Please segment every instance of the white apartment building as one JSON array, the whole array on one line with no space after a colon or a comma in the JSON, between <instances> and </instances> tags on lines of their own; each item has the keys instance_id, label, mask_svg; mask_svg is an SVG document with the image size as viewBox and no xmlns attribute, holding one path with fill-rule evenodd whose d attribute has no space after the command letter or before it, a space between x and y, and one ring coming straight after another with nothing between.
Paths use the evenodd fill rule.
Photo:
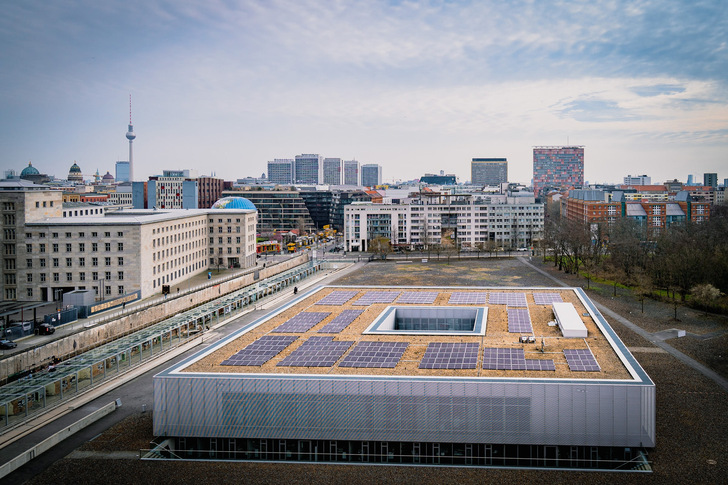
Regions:
<instances>
[{"instance_id":1,"label":"white apartment building","mask_svg":"<svg viewBox=\"0 0 728 485\"><path fill-rule=\"evenodd\" d=\"M472 194L460 195L451 196L440 195L426 196L409 204L390 204L354 203L345 207L344 224L345 250L350 251L368 251L370 241L379 237L388 239L393 246L428 249L433 247L452 248L481 248L486 249L490 246L508 248L528 247L543 238L544 208L542 204L536 204L533 195L528 196L496 195L478 197Z\"/></svg>"},{"instance_id":2,"label":"white apartment building","mask_svg":"<svg viewBox=\"0 0 728 485\"><path fill-rule=\"evenodd\" d=\"M255 265L256 254L255 243L257 210L251 209L128 210L108 212L96 215L63 216L62 193L40 186L13 186L0 184L0 207L3 213L3 297L8 300L31 301L60 301L64 292L92 288L99 300L140 292L140 299L161 292L163 285L174 287L196 274L218 267L249 267Z\"/></svg>"},{"instance_id":3,"label":"white apartment building","mask_svg":"<svg viewBox=\"0 0 728 485\"><path fill-rule=\"evenodd\" d=\"M131 208L133 205L132 184L127 184L125 185L117 185L114 190L109 193L109 202L113 203L113 204Z\"/></svg>"}]
</instances>

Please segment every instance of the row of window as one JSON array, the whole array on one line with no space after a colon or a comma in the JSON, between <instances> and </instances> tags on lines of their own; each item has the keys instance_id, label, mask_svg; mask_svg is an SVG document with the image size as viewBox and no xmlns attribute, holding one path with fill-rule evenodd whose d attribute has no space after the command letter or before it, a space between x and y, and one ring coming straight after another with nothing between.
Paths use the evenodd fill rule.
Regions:
<instances>
[{"instance_id":1,"label":"row of window","mask_svg":"<svg viewBox=\"0 0 728 485\"><path fill-rule=\"evenodd\" d=\"M79 232L75 235L71 232L65 232L64 234L65 238L69 239L74 238L86 238L86 232ZM91 238L95 238L99 237L99 232L94 231L89 233ZM38 238L46 238L46 232L36 232ZM60 233L56 232L52 232L50 237L54 239L59 238ZM125 234L121 231L116 232L116 237L123 238ZM103 237L107 238L111 237L111 231L105 231ZM25 237L29 238L33 237L33 232L27 232Z\"/></svg>"},{"instance_id":2,"label":"row of window","mask_svg":"<svg viewBox=\"0 0 728 485\"><path fill-rule=\"evenodd\" d=\"M86 242L81 242L77 244L77 252L86 252ZM56 254L60 249L60 243L51 243L51 251ZM90 243L91 252L99 252L99 243L95 242ZM38 243L38 253L46 253L46 243ZM73 252L73 243L65 243L65 252ZM106 242L103 247L105 252L110 252L112 249L112 243ZM117 251L122 252L124 251L124 243L119 241L116 245ZM26 247L26 253L33 253L33 244L27 242Z\"/></svg>"},{"instance_id":3,"label":"row of window","mask_svg":"<svg viewBox=\"0 0 728 485\"><path fill-rule=\"evenodd\" d=\"M108 296L112 295L112 291L113 287L110 285L103 286L104 290L104 295ZM6 298L9 299L11 298L8 294L11 294L14 300L16 292L14 288L11 289L6 289ZM34 288L26 288L26 293L28 298L33 298L34 294ZM117 286L117 291L118 295L125 295L125 289L123 285ZM99 286L93 286L94 291L96 296L100 295L99 294ZM85 286L80 288L85 289ZM12 289L12 292L7 291Z\"/></svg>"},{"instance_id":4,"label":"row of window","mask_svg":"<svg viewBox=\"0 0 728 485\"><path fill-rule=\"evenodd\" d=\"M6 280L6 284L15 284L15 274L6 274ZM73 273L67 272L65 275L65 282L74 282ZM108 281L112 280L112 272L107 270L104 274L104 281ZM78 272L78 281L86 281L86 272ZM60 282L60 273L52 273L52 282ZM39 273L39 282L42 283L47 281L47 275L44 273ZM98 281L100 273L95 271L91 273L91 280ZM34 283L34 275L29 272L26 276L28 283ZM124 280L124 271L118 271L116 280ZM12 276L12 283L7 282L8 276Z\"/></svg>"},{"instance_id":5,"label":"row of window","mask_svg":"<svg viewBox=\"0 0 728 485\"><path fill-rule=\"evenodd\" d=\"M86 267L86 257L79 257L77 263L78 267ZM91 257L90 262L91 266L99 266L99 257ZM51 258L52 267L60 267L60 258ZM65 267L73 267L73 258L69 257L65 259ZM104 257L104 266L112 266L112 257ZM29 258L26 261L26 268L33 268L34 264L34 260ZM46 267L47 260L41 257L38 261L39 267ZM117 266L124 266L124 257L117 257Z\"/></svg>"},{"instance_id":6,"label":"row of window","mask_svg":"<svg viewBox=\"0 0 728 485\"><path fill-rule=\"evenodd\" d=\"M95 215L99 215L103 214L103 208L95 208L91 209L71 210L63 211L63 217L73 217L82 216Z\"/></svg>"},{"instance_id":7,"label":"row of window","mask_svg":"<svg viewBox=\"0 0 728 485\"><path fill-rule=\"evenodd\" d=\"M195 259L202 258L206 257L206 252L203 250L197 252L193 255L186 255L179 258L174 259L153 267L153 274L161 273L165 271L168 271L191 261Z\"/></svg>"}]
</instances>

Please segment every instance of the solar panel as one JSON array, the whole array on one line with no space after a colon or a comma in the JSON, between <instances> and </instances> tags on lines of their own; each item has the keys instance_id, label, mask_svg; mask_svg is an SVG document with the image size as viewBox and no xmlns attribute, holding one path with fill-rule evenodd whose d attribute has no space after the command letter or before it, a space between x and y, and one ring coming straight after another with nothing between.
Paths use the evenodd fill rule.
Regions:
<instances>
[{"instance_id":1,"label":"solar panel","mask_svg":"<svg viewBox=\"0 0 728 485\"><path fill-rule=\"evenodd\" d=\"M328 312L303 312L296 315L287 321L281 324L271 332L278 333L289 332L302 333L307 331L331 314Z\"/></svg>"},{"instance_id":2,"label":"solar panel","mask_svg":"<svg viewBox=\"0 0 728 485\"><path fill-rule=\"evenodd\" d=\"M525 354L523 349L503 348L485 348L483 356L483 368L494 370L526 370Z\"/></svg>"},{"instance_id":3,"label":"solar panel","mask_svg":"<svg viewBox=\"0 0 728 485\"><path fill-rule=\"evenodd\" d=\"M525 293L494 293L489 293L489 304L502 304L515 307L527 307L527 302Z\"/></svg>"},{"instance_id":4,"label":"solar panel","mask_svg":"<svg viewBox=\"0 0 728 485\"><path fill-rule=\"evenodd\" d=\"M591 349L565 349L564 352L570 370L575 371L582 371L586 372L595 371L597 372L601 370L596 360L590 350Z\"/></svg>"},{"instance_id":5,"label":"solar panel","mask_svg":"<svg viewBox=\"0 0 728 485\"><path fill-rule=\"evenodd\" d=\"M283 336L265 335L252 343L229 358L221 363L221 365L242 366L258 366L262 365L279 353L299 337L293 336Z\"/></svg>"},{"instance_id":6,"label":"solar panel","mask_svg":"<svg viewBox=\"0 0 728 485\"><path fill-rule=\"evenodd\" d=\"M419 368L424 369L475 369L477 365L479 343L453 343L431 342L428 346L424 356L419 364Z\"/></svg>"},{"instance_id":7,"label":"solar panel","mask_svg":"<svg viewBox=\"0 0 728 485\"><path fill-rule=\"evenodd\" d=\"M399 296L401 292L397 291L369 291L357 300L351 304L354 305L369 305L377 303L391 303Z\"/></svg>"},{"instance_id":8,"label":"solar panel","mask_svg":"<svg viewBox=\"0 0 728 485\"><path fill-rule=\"evenodd\" d=\"M508 324L508 331L511 333L533 333L532 323L531 322L529 313L527 308L507 308Z\"/></svg>"},{"instance_id":9,"label":"solar panel","mask_svg":"<svg viewBox=\"0 0 728 485\"><path fill-rule=\"evenodd\" d=\"M340 333L361 314L364 310L344 310L325 326L318 330L319 333Z\"/></svg>"},{"instance_id":10,"label":"solar panel","mask_svg":"<svg viewBox=\"0 0 728 485\"><path fill-rule=\"evenodd\" d=\"M525 359L526 366L526 370L537 371L555 371L555 365L553 360L549 359Z\"/></svg>"},{"instance_id":11,"label":"solar panel","mask_svg":"<svg viewBox=\"0 0 728 485\"><path fill-rule=\"evenodd\" d=\"M323 298L316 303L316 305L324 305L341 306L355 296L358 292L358 289L353 291L334 291Z\"/></svg>"},{"instance_id":12,"label":"solar panel","mask_svg":"<svg viewBox=\"0 0 728 485\"><path fill-rule=\"evenodd\" d=\"M438 295L438 292L425 292L409 291L405 291L399 298L396 303L409 304L433 304Z\"/></svg>"},{"instance_id":13,"label":"solar panel","mask_svg":"<svg viewBox=\"0 0 728 485\"><path fill-rule=\"evenodd\" d=\"M381 368L395 368L408 345L408 342L390 342L368 341L362 341L348 354L339 365L339 367Z\"/></svg>"},{"instance_id":14,"label":"solar panel","mask_svg":"<svg viewBox=\"0 0 728 485\"><path fill-rule=\"evenodd\" d=\"M487 292L453 292L450 297L449 304L487 304Z\"/></svg>"},{"instance_id":15,"label":"solar panel","mask_svg":"<svg viewBox=\"0 0 728 485\"><path fill-rule=\"evenodd\" d=\"M533 293L534 300L535 304L540 305L550 305L554 302L563 302L561 295L557 293Z\"/></svg>"},{"instance_id":16,"label":"solar panel","mask_svg":"<svg viewBox=\"0 0 728 485\"><path fill-rule=\"evenodd\" d=\"M333 366L336 362L354 342L352 341L334 341L332 337L323 337L315 336L310 338L297 349L283 359L277 366L310 367L328 367Z\"/></svg>"}]
</instances>

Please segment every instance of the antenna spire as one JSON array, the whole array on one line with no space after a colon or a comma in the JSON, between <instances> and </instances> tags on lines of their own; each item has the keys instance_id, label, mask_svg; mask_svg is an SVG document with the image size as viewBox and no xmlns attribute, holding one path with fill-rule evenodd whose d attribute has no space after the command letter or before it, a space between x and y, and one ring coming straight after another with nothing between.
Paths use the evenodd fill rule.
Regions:
<instances>
[{"instance_id":1,"label":"antenna spire","mask_svg":"<svg viewBox=\"0 0 728 485\"><path fill-rule=\"evenodd\" d=\"M129 98L129 111L130 119L129 123L131 126L132 122L132 96L130 93Z\"/></svg>"}]
</instances>

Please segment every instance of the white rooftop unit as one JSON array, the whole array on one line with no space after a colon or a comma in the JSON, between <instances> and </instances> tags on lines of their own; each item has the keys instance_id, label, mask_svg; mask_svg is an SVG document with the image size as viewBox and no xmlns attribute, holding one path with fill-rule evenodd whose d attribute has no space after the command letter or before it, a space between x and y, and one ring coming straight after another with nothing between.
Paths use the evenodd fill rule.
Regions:
<instances>
[{"instance_id":1,"label":"white rooftop unit","mask_svg":"<svg viewBox=\"0 0 728 485\"><path fill-rule=\"evenodd\" d=\"M569 338L587 338L587 330L582 320L572 303L564 302L553 302L552 306L555 317L564 337Z\"/></svg>"}]
</instances>

